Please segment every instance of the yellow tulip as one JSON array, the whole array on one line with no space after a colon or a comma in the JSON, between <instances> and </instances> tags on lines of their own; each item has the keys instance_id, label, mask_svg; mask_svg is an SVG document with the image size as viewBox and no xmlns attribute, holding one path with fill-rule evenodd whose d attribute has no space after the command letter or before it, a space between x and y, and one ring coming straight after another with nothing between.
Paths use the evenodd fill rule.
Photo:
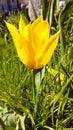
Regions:
<instances>
[{"instance_id":1,"label":"yellow tulip","mask_svg":"<svg viewBox=\"0 0 73 130\"><path fill-rule=\"evenodd\" d=\"M28 23L30 24L26 25L22 18L23 17L20 17L19 26L19 30L12 24L9 23L5 21L6 24L8 29L9 30L11 34L17 50L18 54L18 55L20 59L23 63L24 64L29 67L32 68L37 69L41 68L47 64L50 60L57 45L59 37L59 31L55 34L49 38L50 27L47 20L44 20L40 17L36 19L33 23Z\"/></svg>"}]
</instances>

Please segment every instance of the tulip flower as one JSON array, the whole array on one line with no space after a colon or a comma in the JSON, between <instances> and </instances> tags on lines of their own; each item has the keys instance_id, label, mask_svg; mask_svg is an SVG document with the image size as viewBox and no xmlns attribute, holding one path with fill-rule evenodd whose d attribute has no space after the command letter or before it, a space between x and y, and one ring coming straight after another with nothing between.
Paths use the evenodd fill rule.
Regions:
<instances>
[{"instance_id":1,"label":"tulip flower","mask_svg":"<svg viewBox=\"0 0 73 130\"><path fill-rule=\"evenodd\" d=\"M59 37L59 31L53 35L54 36L49 37L50 30L50 26L47 20L44 20L40 17L36 19L33 23L30 23L26 25L23 19L22 18L21 16L20 18L19 25L19 29L18 29L12 24L5 21L7 27L10 33L11 34L16 47L18 55L20 59L23 63L24 64L28 67L35 69L37 69L41 68L47 64L50 60L57 45Z\"/></svg>"}]
</instances>

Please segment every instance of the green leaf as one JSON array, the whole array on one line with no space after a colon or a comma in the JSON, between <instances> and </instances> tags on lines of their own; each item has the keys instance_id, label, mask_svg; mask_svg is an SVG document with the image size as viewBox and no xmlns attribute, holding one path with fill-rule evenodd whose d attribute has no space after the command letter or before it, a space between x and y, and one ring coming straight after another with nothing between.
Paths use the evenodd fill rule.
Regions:
<instances>
[{"instance_id":1,"label":"green leaf","mask_svg":"<svg viewBox=\"0 0 73 130\"><path fill-rule=\"evenodd\" d=\"M45 67L42 68L37 70L35 70L35 83L36 87L40 86L42 80L45 74Z\"/></svg>"}]
</instances>

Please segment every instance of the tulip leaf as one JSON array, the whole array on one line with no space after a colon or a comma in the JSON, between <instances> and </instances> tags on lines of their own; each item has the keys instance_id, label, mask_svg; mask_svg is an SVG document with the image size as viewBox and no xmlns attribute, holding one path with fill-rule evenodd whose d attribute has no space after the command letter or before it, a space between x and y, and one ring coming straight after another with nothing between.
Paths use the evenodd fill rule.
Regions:
<instances>
[{"instance_id":1,"label":"tulip leaf","mask_svg":"<svg viewBox=\"0 0 73 130\"><path fill-rule=\"evenodd\" d=\"M36 86L40 86L43 76L44 78L45 72L45 67L42 68L37 70L35 70L35 84Z\"/></svg>"},{"instance_id":2,"label":"tulip leaf","mask_svg":"<svg viewBox=\"0 0 73 130\"><path fill-rule=\"evenodd\" d=\"M41 89L42 89L40 85L41 85L42 78L44 77L45 73L45 67L43 68L34 70L33 68L33 87L32 91L33 95L33 99L35 103L34 108L34 117L36 118L37 109L37 105L39 100L39 95L41 91Z\"/></svg>"}]
</instances>

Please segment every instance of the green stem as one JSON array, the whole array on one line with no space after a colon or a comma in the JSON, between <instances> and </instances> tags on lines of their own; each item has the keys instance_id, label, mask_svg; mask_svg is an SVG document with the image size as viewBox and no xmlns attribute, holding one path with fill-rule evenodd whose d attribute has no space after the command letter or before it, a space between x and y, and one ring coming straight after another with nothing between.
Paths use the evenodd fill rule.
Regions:
<instances>
[{"instance_id":1,"label":"green stem","mask_svg":"<svg viewBox=\"0 0 73 130\"><path fill-rule=\"evenodd\" d=\"M36 103L36 91L35 78L35 70L33 68L32 73L32 94L34 105L34 112L33 115L35 119L36 117L36 108L37 110Z\"/></svg>"},{"instance_id":2,"label":"green stem","mask_svg":"<svg viewBox=\"0 0 73 130\"><path fill-rule=\"evenodd\" d=\"M32 93L33 101L35 101L35 94L36 96L35 87L36 87L35 84L35 70L33 68L32 73Z\"/></svg>"},{"instance_id":3,"label":"green stem","mask_svg":"<svg viewBox=\"0 0 73 130\"><path fill-rule=\"evenodd\" d=\"M53 13L54 7L53 9L54 4L54 0L52 0L51 3L50 10L50 14L49 19L50 27L51 27L53 20Z\"/></svg>"},{"instance_id":4,"label":"green stem","mask_svg":"<svg viewBox=\"0 0 73 130\"><path fill-rule=\"evenodd\" d=\"M62 27L61 16L59 16L59 23L60 35L60 40L61 46L60 44L61 56L61 61L64 66L65 62L64 51L65 50L64 47L64 40Z\"/></svg>"}]
</instances>

